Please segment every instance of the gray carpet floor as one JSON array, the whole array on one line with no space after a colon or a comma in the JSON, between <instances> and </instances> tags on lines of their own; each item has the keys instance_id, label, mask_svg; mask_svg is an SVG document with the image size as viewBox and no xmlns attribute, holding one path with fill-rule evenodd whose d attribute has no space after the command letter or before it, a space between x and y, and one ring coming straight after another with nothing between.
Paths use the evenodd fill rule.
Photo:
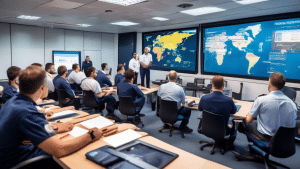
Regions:
<instances>
[{"instance_id":1,"label":"gray carpet floor","mask_svg":"<svg viewBox=\"0 0 300 169\"><path fill-rule=\"evenodd\" d=\"M191 134L185 134L185 138L181 138L180 131L173 131L173 136L169 137L168 131L160 133L158 131L163 125L159 117L156 116L156 111L152 111L150 103L146 103L144 107L141 112L147 116L141 118L145 126L141 128L145 132L149 133L149 135L161 140L169 144L191 153L195 155L215 162L231 168L244 168L242 169L265 168L263 164L254 162L244 161L237 161L234 155L228 150L223 156L218 149L215 149L215 154L211 155L210 152L212 147L208 147L201 151L199 141L202 140L206 140L211 141L211 139L206 137L202 135L197 132L197 128L199 123L198 117L201 112L193 110L188 126L194 130ZM270 159L288 166L294 169L300 169L300 143L296 143L296 154L288 158L283 159L277 158L271 156ZM247 153L248 142L245 135L238 132L237 137L234 143L235 147L235 150L243 153ZM119 111L115 111L117 116L122 117ZM181 122L177 122L178 127ZM141 127L140 125L137 127Z\"/></svg>"}]
</instances>

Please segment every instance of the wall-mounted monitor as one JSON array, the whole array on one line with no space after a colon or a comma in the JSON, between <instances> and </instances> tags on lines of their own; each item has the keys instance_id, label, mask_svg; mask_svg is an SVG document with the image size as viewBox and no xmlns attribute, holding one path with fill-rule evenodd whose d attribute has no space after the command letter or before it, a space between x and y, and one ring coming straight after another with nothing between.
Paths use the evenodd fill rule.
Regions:
<instances>
[{"instance_id":1,"label":"wall-mounted monitor","mask_svg":"<svg viewBox=\"0 0 300 169\"><path fill-rule=\"evenodd\" d=\"M76 63L81 67L81 52L79 51L53 51L52 54L53 58L53 62L55 65L55 67L56 71L58 67L62 65L64 65L66 66L68 70L72 70L72 65Z\"/></svg>"},{"instance_id":2,"label":"wall-mounted monitor","mask_svg":"<svg viewBox=\"0 0 300 169\"><path fill-rule=\"evenodd\" d=\"M284 14L251 18L214 23L200 25L202 37L201 54L201 73L212 75L219 74L227 76L267 80L270 74L274 72L279 72L285 75L288 81L293 82L300 82L300 13L290 13L288 14Z\"/></svg>"},{"instance_id":3,"label":"wall-mounted monitor","mask_svg":"<svg viewBox=\"0 0 300 169\"><path fill-rule=\"evenodd\" d=\"M142 50L144 54L144 48L147 47L150 49L150 53L152 54L153 62L150 69L170 71L168 70L175 70L179 72L188 73L198 73L198 42L198 28L184 28L186 29L167 30L152 32L143 33L143 48Z\"/></svg>"}]
</instances>

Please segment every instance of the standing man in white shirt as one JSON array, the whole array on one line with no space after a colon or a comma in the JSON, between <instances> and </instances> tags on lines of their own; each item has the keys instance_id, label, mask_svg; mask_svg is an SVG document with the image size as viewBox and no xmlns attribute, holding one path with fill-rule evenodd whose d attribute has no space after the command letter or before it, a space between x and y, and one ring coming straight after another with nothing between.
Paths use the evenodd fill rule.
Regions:
<instances>
[{"instance_id":1,"label":"standing man in white shirt","mask_svg":"<svg viewBox=\"0 0 300 169\"><path fill-rule=\"evenodd\" d=\"M141 65L140 69L141 79L141 86L145 86L144 83L144 78L146 74L146 87L149 88L150 88L150 69L149 67L151 66L153 59L152 61L152 56L149 52L149 48L147 47L145 47L144 50L144 54L141 56L139 62L140 60L140 65Z\"/></svg>"},{"instance_id":2,"label":"standing man in white shirt","mask_svg":"<svg viewBox=\"0 0 300 169\"><path fill-rule=\"evenodd\" d=\"M137 58L137 54L135 53L132 54L133 58L130 60L129 65L129 69L132 69L134 71L136 79L135 77L133 84L137 84L137 79L140 67L139 59Z\"/></svg>"}]
</instances>

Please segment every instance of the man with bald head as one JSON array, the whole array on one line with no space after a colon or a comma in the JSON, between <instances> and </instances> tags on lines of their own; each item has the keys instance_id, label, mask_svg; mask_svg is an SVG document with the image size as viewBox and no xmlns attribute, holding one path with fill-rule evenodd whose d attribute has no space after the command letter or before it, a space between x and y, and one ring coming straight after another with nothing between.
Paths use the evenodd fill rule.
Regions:
<instances>
[{"instance_id":1,"label":"man with bald head","mask_svg":"<svg viewBox=\"0 0 300 169\"><path fill-rule=\"evenodd\" d=\"M146 74L146 87L149 88L150 88L150 68L149 68L152 63L152 56L150 52L149 54L149 48L147 47L145 47L144 50L145 53L140 57L140 64L141 68L140 66L141 82L141 86L145 86L144 83L144 79Z\"/></svg>"},{"instance_id":2,"label":"man with bald head","mask_svg":"<svg viewBox=\"0 0 300 169\"><path fill-rule=\"evenodd\" d=\"M188 133L192 133L193 130L188 127L187 124L189 123L189 119L191 114L191 109L184 107L185 103L185 96L184 89L176 84L177 77L177 73L174 71L170 71L169 76L169 83L168 83L161 85L161 86L158 91L158 96L160 96L162 100L176 101L179 115L182 115L184 118L181 123L179 127L184 132Z\"/></svg>"},{"instance_id":3,"label":"man with bald head","mask_svg":"<svg viewBox=\"0 0 300 169\"><path fill-rule=\"evenodd\" d=\"M225 96L222 92L224 87L224 80L222 76L218 75L212 78L212 88L213 92L202 97L197 108L201 111L205 110L206 111L216 114L222 115L224 117L226 126L226 135L230 134L229 143L229 144L233 144L234 141L236 137L237 132L234 127L230 128L228 127L228 123L230 116L230 114L235 114L237 110L237 109L233 101L230 97Z\"/></svg>"}]
</instances>

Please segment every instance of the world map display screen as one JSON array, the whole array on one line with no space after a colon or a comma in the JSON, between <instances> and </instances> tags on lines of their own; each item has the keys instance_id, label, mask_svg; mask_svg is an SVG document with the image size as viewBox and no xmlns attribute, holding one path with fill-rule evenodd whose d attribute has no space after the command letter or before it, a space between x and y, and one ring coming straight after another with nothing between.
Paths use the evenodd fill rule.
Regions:
<instances>
[{"instance_id":1,"label":"world map display screen","mask_svg":"<svg viewBox=\"0 0 300 169\"><path fill-rule=\"evenodd\" d=\"M300 80L300 18L294 18L290 19L285 19L265 21L214 27L202 27L202 34L203 38L202 42L203 46L202 57L202 74L223 74L231 76L251 78L262 79L267 79L272 72L279 72L285 75L285 77L291 81L296 81Z\"/></svg>"},{"instance_id":2,"label":"world map display screen","mask_svg":"<svg viewBox=\"0 0 300 169\"><path fill-rule=\"evenodd\" d=\"M153 61L150 67L151 69L164 70L175 70L179 72L193 73L197 73L197 57L198 35L198 28L189 28L187 29L171 30L155 32L143 33L143 49L148 46L152 55Z\"/></svg>"}]
</instances>

